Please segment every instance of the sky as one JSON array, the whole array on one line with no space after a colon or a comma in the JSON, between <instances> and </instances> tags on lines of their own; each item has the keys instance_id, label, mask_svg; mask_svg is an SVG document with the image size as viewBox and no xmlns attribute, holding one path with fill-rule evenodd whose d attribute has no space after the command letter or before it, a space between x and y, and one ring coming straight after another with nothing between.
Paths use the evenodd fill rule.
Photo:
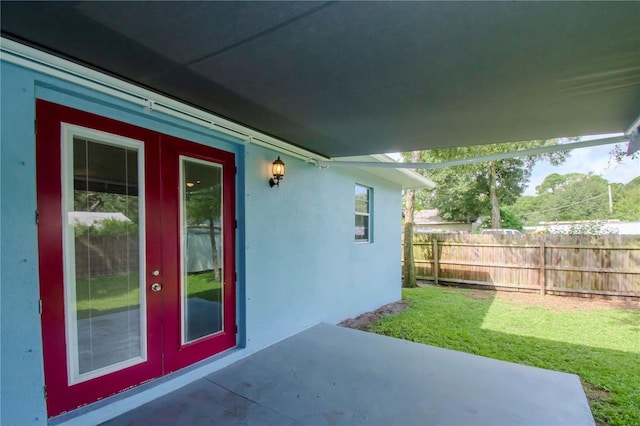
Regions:
<instances>
[{"instance_id":1,"label":"sky","mask_svg":"<svg viewBox=\"0 0 640 426\"><path fill-rule=\"evenodd\" d=\"M545 161L538 162L533 168L529 185L523 195L535 195L535 187L541 184L546 176L552 173L565 174L577 172L585 174L591 172L604 178L611 183L627 183L636 177L640 176L640 158L632 159L628 156L620 163L611 160L611 152L615 145L601 145L599 146L582 148L572 150L570 155L566 162L559 166L553 166ZM621 134L607 134L605 135L596 135L584 136L579 140L584 141L618 136ZM389 155L395 159L400 160L400 154L394 153ZM619 146L626 152L627 144L625 143Z\"/></svg>"},{"instance_id":2,"label":"sky","mask_svg":"<svg viewBox=\"0 0 640 426\"><path fill-rule=\"evenodd\" d=\"M529 185L523 195L535 195L535 187L539 185L544 179L548 175L552 173L564 174L576 172L585 174L589 172L602 176L611 183L627 183L634 178L640 176L640 157L633 160L628 156L620 163L611 160L610 150L611 152L615 145L601 145L601 146L582 148L573 150L566 162L559 166L551 166L548 162L544 161L537 163L534 167ZM582 137L581 141L617 136L618 135L596 135ZM627 144L625 143L620 145L622 149L626 152Z\"/></svg>"}]
</instances>

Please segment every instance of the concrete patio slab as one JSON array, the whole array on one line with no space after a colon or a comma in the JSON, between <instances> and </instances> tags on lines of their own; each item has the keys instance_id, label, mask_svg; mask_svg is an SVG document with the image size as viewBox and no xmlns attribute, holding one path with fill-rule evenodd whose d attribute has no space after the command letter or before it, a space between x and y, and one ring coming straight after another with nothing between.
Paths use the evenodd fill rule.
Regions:
<instances>
[{"instance_id":1,"label":"concrete patio slab","mask_svg":"<svg viewBox=\"0 0 640 426\"><path fill-rule=\"evenodd\" d=\"M578 376L524 366L326 324L319 324L174 392L108 422L112 425L273 424L452 425L595 425Z\"/></svg>"}]
</instances>

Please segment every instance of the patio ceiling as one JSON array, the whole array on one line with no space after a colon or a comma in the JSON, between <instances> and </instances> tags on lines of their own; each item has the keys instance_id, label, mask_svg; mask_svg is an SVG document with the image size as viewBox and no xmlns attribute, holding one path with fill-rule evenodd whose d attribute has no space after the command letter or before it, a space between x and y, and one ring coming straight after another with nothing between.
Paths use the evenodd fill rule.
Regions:
<instances>
[{"instance_id":1,"label":"patio ceiling","mask_svg":"<svg viewBox=\"0 0 640 426\"><path fill-rule=\"evenodd\" d=\"M640 2L489 2L323 2L2 2L1 22L2 35L124 79L328 157L336 157L499 142L627 131L640 113Z\"/></svg>"}]
</instances>

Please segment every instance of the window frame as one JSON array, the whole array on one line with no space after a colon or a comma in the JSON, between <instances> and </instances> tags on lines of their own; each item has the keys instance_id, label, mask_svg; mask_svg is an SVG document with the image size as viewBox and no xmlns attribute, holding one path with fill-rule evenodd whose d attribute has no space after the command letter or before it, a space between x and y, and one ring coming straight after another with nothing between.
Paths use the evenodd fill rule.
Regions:
<instances>
[{"instance_id":1,"label":"window frame","mask_svg":"<svg viewBox=\"0 0 640 426\"><path fill-rule=\"evenodd\" d=\"M366 217L366 233L365 231L366 238L358 238L354 228L354 243L359 244L370 244L373 242L372 221L373 188L359 183L355 183L354 188L354 220L355 218L354 227L357 221L358 217ZM365 212L358 211L357 202L358 204L358 189L360 188L366 190L367 200L367 211Z\"/></svg>"},{"instance_id":2,"label":"window frame","mask_svg":"<svg viewBox=\"0 0 640 426\"><path fill-rule=\"evenodd\" d=\"M63 279L65 327L67 342L65 350L67 366L67 385L71 386L110 374L148 361L147 310L147 299L145 290L146 252L146 241L145 146L143 141L103 131L72 124L61 122L61 184L63 213L62 217ZM74 226L68 217L73 212L74 188L74 144L77 139L118 148L133 150L137 152L138 206L138 235L139 247L138 251L139 309L140 354L122 361L80 373L79 346L77 309L76 278L75 265L76 259Z\"/></svg>"}]
</instances>

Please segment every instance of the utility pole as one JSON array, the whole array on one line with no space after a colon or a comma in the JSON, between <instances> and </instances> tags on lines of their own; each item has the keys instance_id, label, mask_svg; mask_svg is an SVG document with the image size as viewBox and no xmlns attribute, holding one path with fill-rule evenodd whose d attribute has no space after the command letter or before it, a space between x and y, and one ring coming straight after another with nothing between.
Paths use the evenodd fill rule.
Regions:
<instances>
[{"instance_id":1,"label":"utility pole","mask_svg":"<svg viewBox=\"0 0 640 426\"><path fill-rule=\"evenodd\" d=\"M612 213L613 211L613 205L612 192L612 188L610 183L608 186L608 190L609 208L609 212Z\"/></svg>"}]
</instances>

